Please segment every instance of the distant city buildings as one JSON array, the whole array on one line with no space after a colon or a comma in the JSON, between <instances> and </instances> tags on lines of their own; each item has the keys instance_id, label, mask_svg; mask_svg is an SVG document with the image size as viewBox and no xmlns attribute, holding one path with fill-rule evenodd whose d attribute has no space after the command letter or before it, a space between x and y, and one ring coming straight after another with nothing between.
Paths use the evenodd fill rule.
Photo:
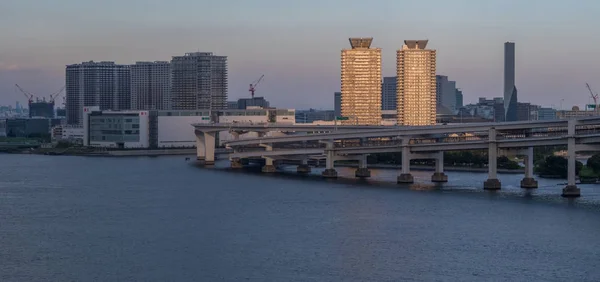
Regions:
<instances>
[{"instance_id":1,"label":"distant city buildings","mask_svg":"<svg viewBox=\"0 0 600 282\"><path fill-rule=\"evenodd\" d=\"M172 109L179 110L211 109L215 110L227 108L228 80L227 56L217 56L210 52L196 52L194 53L188 53L183 56L174 56L171 61L171 85Z\"/></svg>"},{"instance_id":2,"label":"distant city buildings","mask_svg":"<svg viewBox=\"0 0 600 282\"><path fill-rule=\"evenodd\" d=\"M557 112L555 109L551 108L544 107L540 107L538 110L538 120L553 120L557 119Z\"/></svg>"},{"instance_id":3,"label":"distant city buildings","mask_svg":"<svg viewBox=\"0 0 600 282\"><path fill-rule=\"evenodd\" d=\"M504 45L504 97L505 121L518 121L518 108L517 89L515 83L515 43L511 42L506 42Z\"/></svg>"},{"instance_id":4,"label":"distant city buildings","mask_svg":"<svg viewBox=\"0 0 600 282\"><path fill-rule=\"evenodd\" d=\"M42 100L37 100L29 103L29 117L32 118L55 118L54 102Z\"/></svg>"},{"instance_id":5,"label":"distant city buildings","mask_svg":"<svg viewBox=\"0 0 600 282\"><path fill-rule=\"evenodd\" d=\"M238 109L238 101L227 101L227 109Z\"/></svg>"},{"instance_id":6,"label":"distant city buildings","mask_svg":"<svg viewBox=\"0 0 600 282\"><path fill-rule=\"evenodd\" d=\"M397 51L397 75L398 79L397 88L397 124L410 126L433 125L436 123L436 50L425 49L429 40L406 40L402 49Z\"/></svg>"},{"instance_id":7,"label":"distant city buildings","mask_svg":"<svg viewBox=\"0 0 600 282\"><path fill-rule=\"evenodd\" d=\"M571 110L562 110L556 111L556 115L558 119L571 119L587 117L595 116L599 116L600 112L595 110L587 111L581 111L579 107L577 106L573 106Z\"/></svg>"},{"instance_id":8,"label":"distant city buildings","mask_svg":"<svg viewBox=\"0 0 600 282\"><path fill-rule=\"evenodd\" d=\"M384 77L382 84L382 111L397 110L397 77L396 76L392 77Z\"/></svg>"},{"instance_id":9,"label":"distant city buildings","mask_svg":"<svg viewBox=\"0 0 600 282\"><path fill-rule=\"evenodd\" d=\"M137 62L131 66L131 108L135 110L167 110L171 108L171 72L170 63L165 61L157 61L153 62Z\"/></svg>"},{"instance_id":10,"label":"distant city buildings","mask_svg":"<svg viewBox=\"0 0 600 282\"><path fill-rule=\"evenodd\" d=\"M458 108L457 107L457 95L456 82L449 80L447 76L443 75L436 75L436 101L437 105L445 108L452 112L456 112Z\"/></svg>"},{"instance_id":11,"label":"distant city buildings","mask_svg":"<svg viewBox=\"0 0 600 282\"><path fill-rule=\"evenodd\" d=\"M462 90L458 89L456 89L456 109L459 109L463 107L463 95Z\"/></svg>"},{"instance_id":12,"label":"distant city buildings","mask_svg":"<svg viewBox=\"0 0 600 282\"><path fill-rule=\"evenodd\" d=\"M344 49L341 53L341 115L347 120L341 120L342 124L381 125L381 48L371 48L372 38L349 38L351 49Z\"/></svg>"},{"instance_id":13,"label":"distant city buildings","mask_svg":"<svg viewBox=\"0 0 600 282\"><path fill-rule=\"evenodd\" d=\"M335 111L329 110L320 110L311 109L307 110L297 110L295 114L295 123L312 123L316 121L333 121L335 118Z\"/></svg>"},{"instance_id":14,"label":"distant city buildings","mask_svg":"<svg viewBox=\"0 0 600 282\"><path fill-rule=\"evenodd\" d=\"M341 92L334 92L334 113L336 117L340 117L341 115L341 102L342 96Z\"/></svg>"},{"instance_id":15,"label":"distant city buildings","mask_svg":"<svg viewBox=\"0 0 600 282\"><path fill-rule=\"evenodd\" d=\"M67 124L82 124L82 120L83 108L89 106L99 106L101 110L126 110L131 108L130 77L130 69L129 65L119 65L112 62L96 62L90 61L79 64L75 64L66 66L66 102Z\"/></svg>"},{"instance_id":16,"label":"distant city buildings","mask_svg":"<svg viewBox=\"0 0 600 282\"><path fill-rule=\"evenodd\" d=\"M254 97L250 98L244 98L238 99L237 104L237 108L235 109L239 109L241 110L251 108L251 107L268 108L270 107L270 103L263 97Z\"/></svg>"}]
</instances>

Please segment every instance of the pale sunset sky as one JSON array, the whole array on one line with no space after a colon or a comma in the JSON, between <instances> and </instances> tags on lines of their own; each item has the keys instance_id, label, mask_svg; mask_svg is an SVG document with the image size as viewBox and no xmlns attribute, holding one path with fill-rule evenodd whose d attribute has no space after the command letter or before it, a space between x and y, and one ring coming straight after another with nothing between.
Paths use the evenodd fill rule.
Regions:
<instances>
[{"instance_id":1,"label":"pale sunset sky","mask_svg":"<svg viewBox=\"0 0 600 282\"><path fill-rule=\"evenodd\" d=\"M213 0L0 0L0 104L25 103L25 97L15 89L14 83L39 96L47 96L64 86L65 65L94 60L130 64L136 61L170 60L172 56L198 51L206 51L228 56L229 70L229 100L249 96L248 85L264 73L265 79L257 89L257 96L264 96L276 107L333 109L333 93L340 88L340 49L349 47L348 37L374 37L373 46L383 48L383 76L395 76L395 53L407 39L430 39L429 47L437 50L437 73L449 76L463 90L465 103L475 102L478 97L498 97L503 95L503 42L510 41L516 42L516 82L520 101L558 107L562 103L564 108L589 103L586 81L600 93L600 1L592 0L430 0L426 1L386 0Z\"/></svg>"}]
</instances>

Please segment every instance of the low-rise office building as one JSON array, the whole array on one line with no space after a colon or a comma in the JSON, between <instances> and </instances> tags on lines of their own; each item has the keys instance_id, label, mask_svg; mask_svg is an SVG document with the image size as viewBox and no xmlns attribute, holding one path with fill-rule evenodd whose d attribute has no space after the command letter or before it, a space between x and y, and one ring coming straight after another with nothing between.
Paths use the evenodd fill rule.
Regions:
<instances>
[{"instance_id":1,"label":"low-rise office building","mask_svg":"<svg viewBox=\"0 0 600 282\"><path fill-rule=\"evenodd\" d=\"M51 133L51 138L53 142L62 141L67 141L79 144L83 144L84 132L84 128L80 126L74 125L59 125L52 128Z\"/></svg>"},{"instance_id":2,"label":"low-rise office building","mask_svg":"<svg viewBox=\"0 0 600 282\"><path fill-rule=\"evenodd\" d=\"M257 124L273 122L295 124L294 110L280 109L265 109L259 108L244 110L219 110L215 111L205 110L116 111L101 111L96 107L84 107L83 146L118 148L193 148L197 144L192 124L203 123L248 123ZM229 132L220 132L218 138L221 142L234 138ZM247 133L241 137L246 137Z\"/></svg>"},{"instance_id":3,"label":"low-rise office building","mask_svg":"<svg viewBox=\"0 0 600 282\"><path fill-rule=\"evenodd\" d=\"M0 132L1 130L0 136L12 137L29 138L44 138L49 137L51 132L51 128L57 125L61 125L61 119L49 118L10 118L0 121Z\"/></svg>"}]
</instances>

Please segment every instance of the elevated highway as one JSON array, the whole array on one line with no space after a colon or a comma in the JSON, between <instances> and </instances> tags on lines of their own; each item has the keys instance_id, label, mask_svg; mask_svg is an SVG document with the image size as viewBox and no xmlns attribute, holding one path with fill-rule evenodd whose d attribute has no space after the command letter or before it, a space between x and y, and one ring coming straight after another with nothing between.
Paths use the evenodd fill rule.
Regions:
<instances>
[{"instance_id":1,"label":"elevated highway","mask_svg":"<svg viewBox=\"0 0 600 282\"><path fill-rule=\"evenodd\" d=\"M322 158L326 159L325 177L337 177L334 164L338 160L357 160L359 164L357 176L369 176L365 158L368 154L398 152L402 153L402 170L398 178L398 183L413 183L413 178L409 169L411 159L434 159L436 163L436 171L431 181L444 182L448 180L443 171L443 151L450 151L483 149L488 151L488 179L484 184L485 189L493 190L500 189L501 185L496 175L496 160L499 155L522 155L526 157L525 174L521 186L525 188L537 188L537 182L533 178L533 147L564 145L568 147L569 163L568 184L563 191L564 197L579 196L579 190L575 185L575 153L600 151L600 116L575 120L535 121L496 123L459 124L414 127L352 126L329 126L265 124L260 125L228 124L194 125L197 138L198 152L198 159L205 160L210 164L211 154L210 145L214 146L214 135L220 130L249 132L256 130L263 132L274 131L282 132L288 135L231 140L224 144L233 151L228 155L234 165L240 158L261 157L266 160L266 172L274 171L273 160L287 157L297 159ZM307 171L305 166L301 171Z\"/></svg>"}]
</instances>

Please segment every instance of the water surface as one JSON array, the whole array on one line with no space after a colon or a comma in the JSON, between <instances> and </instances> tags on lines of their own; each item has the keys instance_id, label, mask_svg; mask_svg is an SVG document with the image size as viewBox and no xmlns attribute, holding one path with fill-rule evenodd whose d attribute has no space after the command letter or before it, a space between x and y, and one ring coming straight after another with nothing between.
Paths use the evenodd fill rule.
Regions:
<instances>
[{"instance_id":1,"label":"water surface","mask_svg":"<svg viewBox=\"0 0 600 282\"><path fill-rule=\"evenodd\" d=\"M0 281L377 281L600 281L600 207L597 187L582 187L582 198L572 201L561 199L557 180L540 180L541 188L529 194L518 188L519 175L500 175L505 190L491 194L480 189L486 174L470 173L448 173L451 182L440 187L432 185L400 186L393 183L397 172L387 170L373 171L374 179L365 182L352 179L326 181L319 178L281 174L267 176L257 173L195 167L181 157L137 158L98 158L21 155L0 155ZM427 184L431 172L415 172L416 180ZM340 175L352 176L352 168L339 168Z\"/></svg>"}]
</instances>

